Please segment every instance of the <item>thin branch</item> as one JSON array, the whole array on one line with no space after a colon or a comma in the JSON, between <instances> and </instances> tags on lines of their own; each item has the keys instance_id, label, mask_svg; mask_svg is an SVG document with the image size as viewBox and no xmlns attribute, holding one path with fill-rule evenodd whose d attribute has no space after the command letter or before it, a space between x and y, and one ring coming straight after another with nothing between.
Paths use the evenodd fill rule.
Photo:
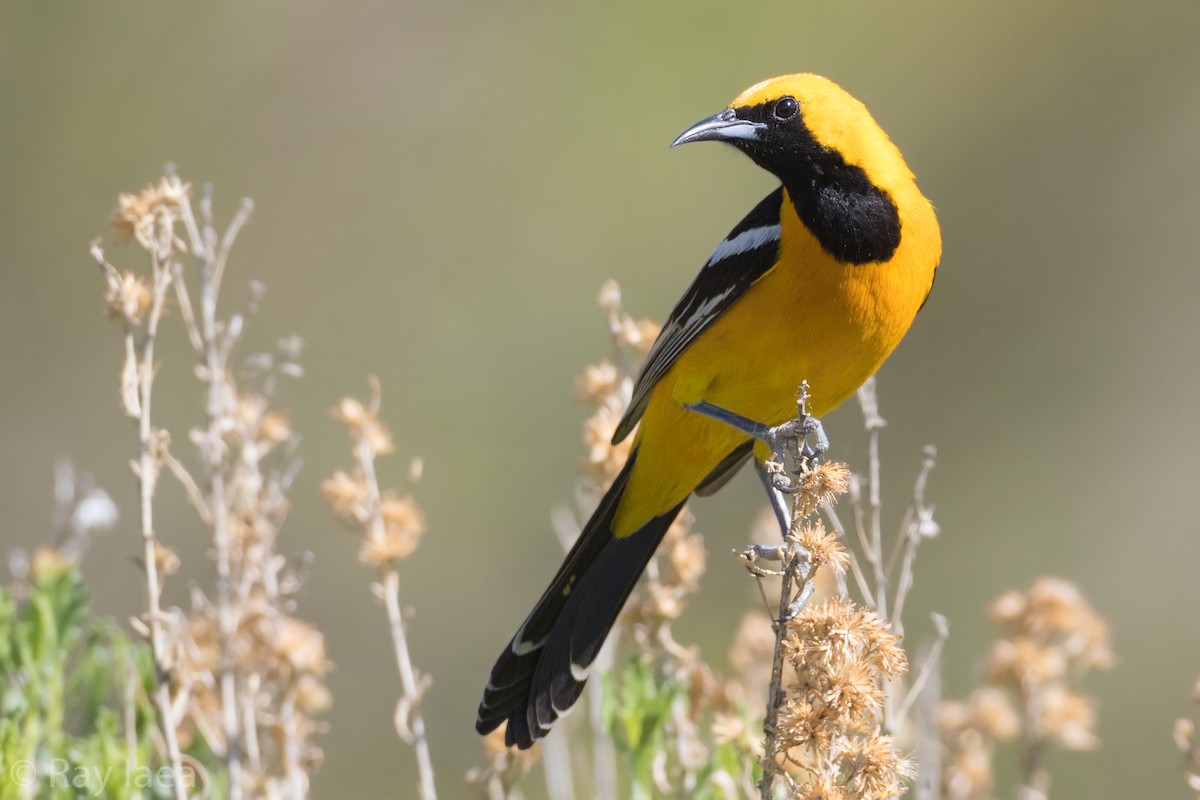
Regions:
<instances>
[{"instance_id":1,"label":"thin branch","mask_svg":"<svg viewBox=\"0 0 1200 800\"><path fill-rule=\"evenodd\" d=\"M218 628L219 654L217 679L220 687L222 724L225 743L224 760L229 770L230 800L239 800L243 797L242 759L245 743L239 717L236 667L232 645L237 626L232 599L232 560L229 533L229 509L226 496L225 475L226 452L221 436L222 420L225 416L226 366L219 351L217 340L218 323L219 273L211 257L212 249L208 244L216 236L212 224L211 191L207 191L202 202L203 226L200 230L206 242L201 272L199 333L202 343L201 354L207 388L205 410L207 425L203 449L208 481L208 503L216 565L216 607Z\"/></svg>"},{"instance_id":2,"label":"thin branch","mask_svg":"<svg viewBox=\"0 0 1200 800\"><path fill-rule=\"evenodd\" d=\"M904 544L902 561L892 617L893 628L898 634L903 635L902 613L906 599L913 585L915 578L913 567L918 546L923 538L934 534L927 528L932 525L935 532L936 528L932 520L932 510L926 506L924 496L928 478L936 462L936 449L930 446L925 448L925 456L921 470L915 483L913 498L909 506L906 524L903 529Z\"/></svg>"},{"instance_id":3,"label":"thin branch","mask_svg":"<svg viewBox=\"0 0 1200 800\"><path fill-rule=\"evenodd\" d=\"M215 288L219 290L228 256L239 232L249 220L254 207L253 201L248 198L243 198L242 203L231 222L221 240L219 251L213 264L213 283Z\"/></svg>"},{"instance_id":4,"label":"thin branch","mask_svg":"<svg viewBox=\"0 0 1200 800\"><path fill-rule=\"evenodd\" d=\"M920 695L923 688L930 679L931 675L935 674L939 668L941 652L949 634L948 622L945 617L939 614L932 614L937 636L926 657L919 672L908 689L905 699L888 722L889 729L898 730L905 720L908 714Z\"/></svg>"},{"instance_id":5,"label":"thin branch","mask_svg":"<svg viewBox=\"0 0 1200 800\"><path fill-rule=\"evenodd\" d=\"M200 356L204 351L204 339L196 319L189 291L183 277L182 266L179 262L175 262L172 266L177 300L186 333L195 352Z\"/></svg>"},{"instance_id":6,"label":"thin branch","mask_svg":"<svg viewBox=\"0 0 1200 800\"><path fill-rule=\"evenodd\" d=\"M420 795L423 800L436 800L435 776L420 703L426 687L419 681L412 663L407 643L405 622L399 599L399 575L393 566L381 568L380 590L389 621L395 656L402 686L402 696L397 708L397 733L413 744L418 766ZM382 500L374 465L374 452L371 441L361 435L356 442L355 455L363 474L369 502L368 535L382 540L386 534L386 527L382 512ZM371 414L377 413L380 400L380 389L378 379L371 375Z\"/></svg>"},{"instance_id":7,"label":"thin branch","mask_svg":"<svg viewBox=\"0 0 1200 800\"><path fill-rule=\"evenodd\" d=\"M873 591L854 549L847 548L846 552L849 557L849 565L857 586L863 598L865 604L870 607L875 607L875 600ZM837 532L844 542L847 538L845 527L833 507L827 503L822 507L832 528Z\"/></svg>"},{"instance_id":8,"label":"thin branch","mask_svg":"<svg viewBox=\"0 0 1200 800\"><path fill-rule=\"evenodd\" d=\"M765 734L762 761L763 775L759 783L760 797L764 800L772 800L775 778L781 773L777 760L779 749L778 715L784 699L783 677L785 632L787 623L801 610L813 592L814 586L812 580L817 570L810 567L807 553L795 543L789 542L783 548L783 563L779 610L774 626L775 640L764 727Z\"/></svg>"},{"instance_id":9,"label":"thin branch","mask_svg":"<svg viewBox=\"0 0 1200 800\"><path fill-rule=\"evenodd\" d=\"M146 577L148 610L146 620L155 670L154 701L171 771L177 800L186 800L186 790L177 732L176 715L171 701L170 680L173 665L162 624L161 587L157 558L158 544L153 521L153 499L160 467L159 457L163 443L151 421L151 405L154 376L154 347L158 325L171 278L151 250L153 287L152 301L138 347L137 327L127 313L124 326L125 362L122 372L122 389L127 413L136 419L139 448L135 471L138 482L141 531L143 547L143 565ZM98 243L93 243L91 251L110 287L120 293L120 278L115 268L108 264Z\"/></svg>"},{"instance_id":10,"label":"thin branch","mask_svg":"<svg viewBox=\"0 0 1200 800\"><path fill-rule=\"evenodd\" d=\"M383 598L386 606L403 693L401 701L408 730L411 734L418 764L420 796L424 800L436 800L436 792L433 769L424 720L419 708L419 701L426 688L418 682L408 649L404 617L399 604L399 576L395 569L384 570L381 583Z\"/></svg>"},{"instance_id":11,"label":"thin branch","mask_svg":"<svg viewBox=\"0 0 1200 800\"><path fill-rule=\"evenodd\" d=\"M184 489L189 501L205 524L210 525L212 521L212 513L198 485L193 477L181 463L170 453L165 453L164 458L164 464Z\"/></svg>"}]
</instances>

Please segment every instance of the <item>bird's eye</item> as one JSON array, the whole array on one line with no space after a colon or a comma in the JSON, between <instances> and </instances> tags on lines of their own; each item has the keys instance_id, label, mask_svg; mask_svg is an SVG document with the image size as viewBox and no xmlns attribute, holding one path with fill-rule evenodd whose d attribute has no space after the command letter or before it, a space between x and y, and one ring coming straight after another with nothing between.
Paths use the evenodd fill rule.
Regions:
<instances>
[{"instance_id":1,"label":"bird's eye","mask_svg":"<svg viewBox=\"0 0 1200 800\"><path fill-rule=\"evenodd\" d=\"M772 112L776 120L783 122L787 122L796 117L799 112L800 104L793 96L785 96L776 102Z\"/></svg>"}]
</instances>

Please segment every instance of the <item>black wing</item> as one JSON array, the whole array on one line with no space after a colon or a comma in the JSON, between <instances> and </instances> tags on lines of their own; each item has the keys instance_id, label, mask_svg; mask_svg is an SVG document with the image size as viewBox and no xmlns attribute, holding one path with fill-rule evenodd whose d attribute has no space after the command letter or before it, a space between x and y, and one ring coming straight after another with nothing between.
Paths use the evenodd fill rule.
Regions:
<instances>
[{"instance_id":1,"label":"black wing","mask_svg":"<svg viewBox=\"0 0 1200 800\"><path fill-rule=\"evenodd\" d=\"M781 186L766 197L739 223L717 247L687 291L674 308L648 355L635 384L630 404L613 437L613 443L620 442L630 433L642 416L654 387L691 343L756 281L772 269L777 260L780 234L780 212L783 190Z\"/></svg>"}]
</instances>

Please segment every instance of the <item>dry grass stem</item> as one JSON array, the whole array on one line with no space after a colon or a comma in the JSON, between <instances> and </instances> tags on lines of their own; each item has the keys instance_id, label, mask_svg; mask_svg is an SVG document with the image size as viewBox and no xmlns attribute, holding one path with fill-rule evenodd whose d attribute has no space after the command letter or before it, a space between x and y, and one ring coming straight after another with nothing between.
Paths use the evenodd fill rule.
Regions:
<instances>
[{"instance_id":1,"label":"dry grass stem","mask_svg":"<svg viewBox=\"0 0 1200 800\"><path fill-rule=\"evenodd\" d=\"M340 470L324 482L322 489L333 512L364 535L359 557L362 562L376 570L378 579L372 588L385 607L402 690L394 716L395 729L402 741L413 746L417 758L420 796L425 800L436 799L435 779L421 703L430 685L430 676L419 674L412 662L407 641L407 613L400 604L398 562L412 555L425 529L424 515L410 496L381 492L375 466L377 457L395 452L391 433L378 417L381 400L381 387L376 376L369 376L371 395L366 405L355 398L345 397L333 411L333 417L345 426L351 437L355 464L351 474ZM421 473L419 460L410 469L410 476L414 481Z\"/></svg>"}]
</instances>

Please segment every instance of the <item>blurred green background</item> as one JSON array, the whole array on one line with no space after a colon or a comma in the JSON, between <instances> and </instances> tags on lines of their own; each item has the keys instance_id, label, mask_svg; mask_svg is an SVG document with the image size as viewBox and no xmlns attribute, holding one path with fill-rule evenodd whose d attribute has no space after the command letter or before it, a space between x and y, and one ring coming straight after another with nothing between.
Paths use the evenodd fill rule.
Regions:
<instances>
[{"instance_id":1,"label":"blurred green background","mask_svg":"<svg viewBox=\"0 0 1200 800\"><path fill-rule=\"evenodd\" d=\"M901 148L940 213L946 249L936 290L908 338L879 375L886 429L883 466L895 522L926 443L938 445L941 463L930 484L944 536L923 548L910 618L912 642L929 637L928 611L950 616L944 682L948 695L968 691L992 631L982 618L987 600L1047 572L1076 579L1114 626L1118 668L1091 681L1101 701L1102 753L1052 757L1056 797L1188 797L1169 733L1200 667L1197 509L1200 169L1200 3L1089 2L599 3L303 3L3 3L0 10L0 366L5 547L30 547L50 537L53 462L69 455L115 494L126 516L84 562L99 610L124 618L141 609L130 473L135 434L118 409L119 330L104 318L87 242L104 231L117 192L138 190L173 159L185 180L216 183L218 215L227 219L243 194L258 204L231 263L227 308L244 302L251 277L270 287L250 340L264 347L288 332L305 337L307 378L281 391L304 438L305 461L282 549L316 555L299 611L327 633L335 704L316 796L413 796L416 770L390 727L398 687L383 620L352 540L328 516L317 483L350 455L327 409L378 372L400 453L383 478L399 483L411 455L426 458L418 493L431 530L402 573L404 602L415 606L413 657L435 680L425 708L444 796L462 794L461 773L479 760L473 709L493 658L560 560L547 515L571 497L583 410L570 404L575 373L608 350L595 295L604 278L619 279L631 312L661 319L722 235L772 184L734 152L709 145L668 153L671 137L754 81L783 72L820 71L863 99ZM741 611L756 599L739 566L715 555L701 596L679 628L719 665ZM741 544L762 500L746 474L722 494L694 505L714 554ZM157 403L178 437L202 412L180 332L170 326ZM204 544L178 490L163 487L159 530L202 578ZM828 420L837 455L863 467L859 414L846 408ZM110 253L120 266L140 263L130 250ZM184 602L186 581L176 579L170 600Z\"/></svg>"}]
</instances>

